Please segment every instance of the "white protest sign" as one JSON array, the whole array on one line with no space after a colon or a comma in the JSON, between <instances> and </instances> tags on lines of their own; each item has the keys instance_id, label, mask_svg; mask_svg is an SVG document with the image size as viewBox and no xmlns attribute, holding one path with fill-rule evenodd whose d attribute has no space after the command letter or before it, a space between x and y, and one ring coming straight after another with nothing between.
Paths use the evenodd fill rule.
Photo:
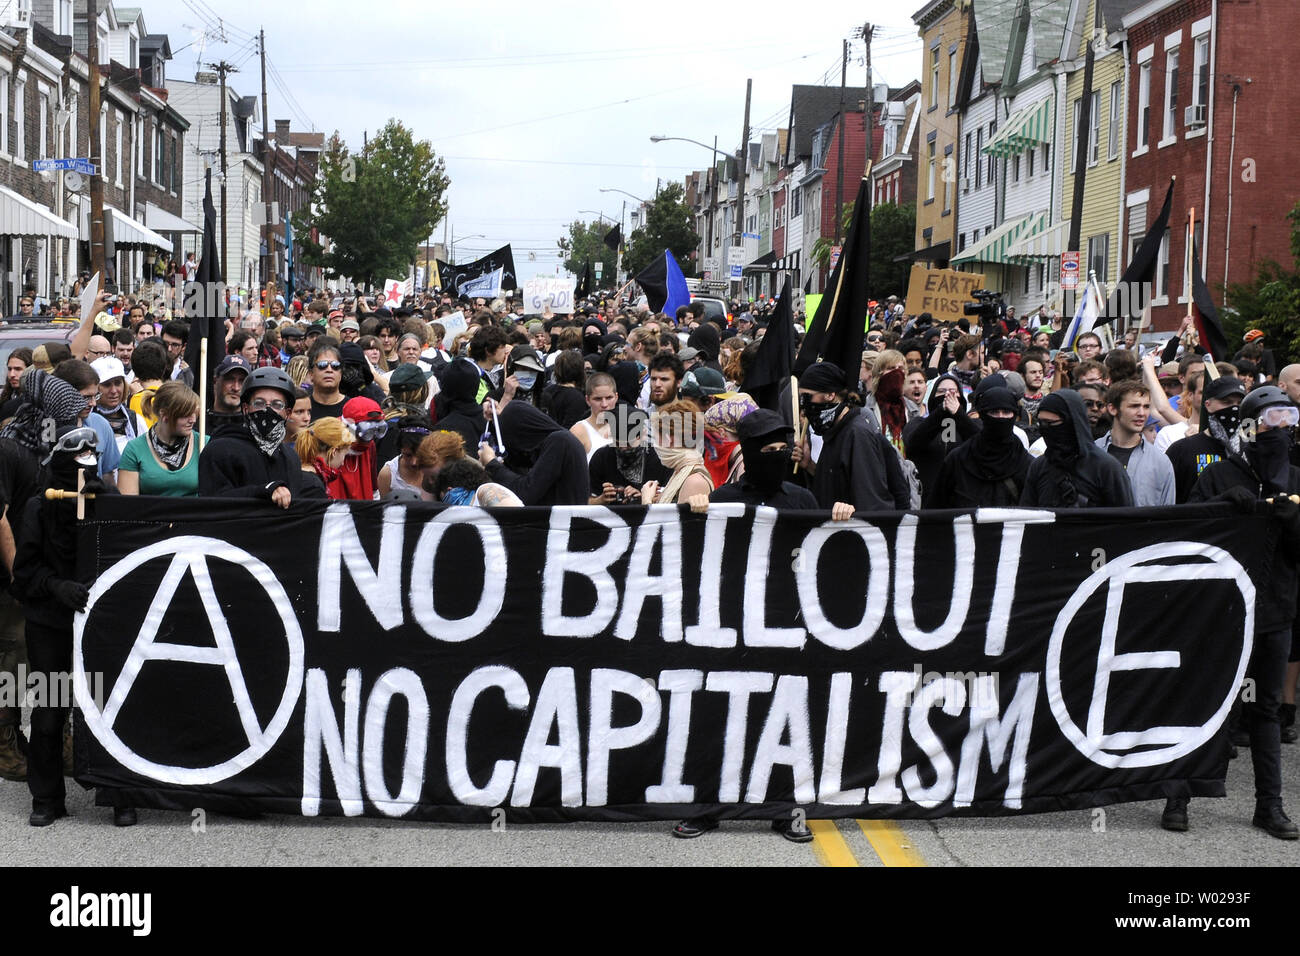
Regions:
<instances>
[{"instance_id":1,"label":"white protest sign","mask_svg":"<svg viewBox=\"0 0 1300 956\"><path fill-rule=\"evenodd\" d=\"M571 278L563 278L539 276L524 282L523 299L526 314L541 314L548 307L555 313L572 313L574 300L575 280Z\"/></svg>"},{"instance_id":2,"label":"white protest sign","mask_svg":"<svg viewBox=\"0 0 1300 956\"><path fill-rule=\"evenodd\" d=\"M504 268L499 268L491 272L460 284L458 293L463 297L477 297L492 298L501 295Z\"/></svg>"},{"instance_id":3,"label":"white protest sign","mask_svg":"<svg viewBox=\"0 0 1300 956\"><path fill-rule=\"evenodd\" d=\"M445 337L444 341L450 343L454 336L467 330L467 323L463 311L457 311L435 320L444 326L445 333Z\"/></svg>"},{"instance_id":4,"label":"white protest sign","mask_svg":"<svg viewBox=\"0 0 1300 956\"><path fill-rule=\"evenodd\" d=\"M404 283L402 280L392 279L385 280L383 305L389 307L400 305L403 297Z\"/></svg>"},{"instance_id":5,"label":"white protest sign","mask_svg":"<svg viewBox=\"0 0 1300 956\"><path fill-rule=\"evenodd\" d=\"M79 297L80 309L79 315L83 320L94 308L100 289L100 273L96 272L83 289Z\"/></svg>"}]
</instances>

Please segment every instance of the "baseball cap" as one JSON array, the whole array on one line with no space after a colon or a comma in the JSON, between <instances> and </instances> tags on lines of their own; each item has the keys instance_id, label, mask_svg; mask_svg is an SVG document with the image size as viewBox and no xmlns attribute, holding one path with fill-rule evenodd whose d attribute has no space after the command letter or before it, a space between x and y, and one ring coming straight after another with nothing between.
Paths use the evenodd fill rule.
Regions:
<instances>
[{"instance_id":1,"label":"baseball cap","mask_svg":"<svg viewBox=\"0 0 1300 956\"><path fill-rule=\"evenodd\" d=\"M535 334L544 331L545 327L543 322L539 320L533 320L527 324L526 329L529 334Z\"/></svg>"},{"instance_id":2,"label":"baseball cap","mask_svg":"<svg viewBox=\"0 0 1300 956\"><path fill-rule=\"evenodd\" d=\"M740 419L736 426L737 436L741 442L778 436L788 441L793 433L793 428L787 424L777 412L766 409L756 409Z\"/></svg>"},{"instance_id":3,"label":"baseball cap","mask_svg":"<svg viewBox=\"0 0 1300 956\"><path fill-rule=\"evenodd\" d=\"M305 338L306 332L299 326L292 323L286 323L281 327L280 332L282 338Z\"/></svg>"},{"instance_id":4,"label":"baseball cap","mask_svg":"<svg viewBox=\"0 0 1300 956\"><path fill-rule=\"evenodd\" d=\"M690 397L701 397L727 394L726 382L721 373L707 367L694 369L686 373L681 386L682 395Z\"/></svg>"},{"instance_id":5,"label":"baseball cap","mask_svg":"<svg viewBox=\"0 0 1300 956\"><path fill-rule=\"evenodd\" d=\"M349 330L359 332L359 323L354 319L345 319L340 325L340 331Z\"/></svg>"},{"instance_id":6,"label":"baseball cap","mask_svg":"<svg viewBox=\"0 0 1300 956\"><path fill-rule=\"evenodd\" d=\"M525 368L540 372L545 370L535 351L529 346L521 343L513 348L511 354L511 367L516 368Z\"/></svg>"},{"instance_id":7,"label":"baseball cap","mask_svg":"<svg viewBox=\"0 0 1300 956\"><path fill-rule=\"evenodd\" d=\"M100 384L118 378L125 378L125 369L123 363L114 356L104 356L90 363L97 376Z\"/></svg>"},{"instance_id":8,"label":"baseball cap","mask_svg":"<svg viewBox=\"0 0 1300 956\"><path fill-rule=\"evenodd\" d=\"M699 350L693 347L687 346L680 349L678 353L678 359L684 362L693 360L700 355Z\"/></svg>"},{"instance_id":9,"label":"baseball cap","mask_svg":"<svg viewBox=\"0 0 1300 956\"><path fill-rule=\"evenodd\" d=\"M226 355L218 365L215 374L215 378L221 378L237 369L249 374L253 371L249 362L240 355Z\"/></svg>"},{"instance_id":10,"label":"baseball cap","mask_svg":"<svg viewBox=\"0 0 1300 956\"><path fill-rule=\"evenodd\" d=\"M1244 385L1234 376L1223 375L1205 385L1203 400L1214 399L1222 399L1234 395L1244 396L1246 392Z\"/></svg>"},{"instance_id":11,"label":"baseball cap","mask_svg":"<svg viewBox=\"0 0 1300 956\"><path fill-rule=\"evenodd\" d=\"M421 368L415 364L406 363L398 366L391 373L388 380L390 388L405 389L417 388L427 381L425 374Z\"/></svg>"}]
</instances>

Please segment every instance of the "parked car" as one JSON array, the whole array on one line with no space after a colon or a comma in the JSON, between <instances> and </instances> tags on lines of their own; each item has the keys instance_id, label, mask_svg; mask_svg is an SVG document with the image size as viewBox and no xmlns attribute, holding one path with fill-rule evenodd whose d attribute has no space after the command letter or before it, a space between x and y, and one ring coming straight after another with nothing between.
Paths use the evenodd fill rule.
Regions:
<instances>
[{"instance_id":1,"label":"parked car","mask_svg":"<svg viewBox=\"0 0 1300 956\"><path fill-rule=\"evenodd\" d=\"M18 317L11 317L0 321L0 360L5 360L12 351L19 348L35 349L39 345L51 342L70 344L78 328L78 323L71 320L52 320L47 317L33 319Z\"/></svg>"}]
</instances>

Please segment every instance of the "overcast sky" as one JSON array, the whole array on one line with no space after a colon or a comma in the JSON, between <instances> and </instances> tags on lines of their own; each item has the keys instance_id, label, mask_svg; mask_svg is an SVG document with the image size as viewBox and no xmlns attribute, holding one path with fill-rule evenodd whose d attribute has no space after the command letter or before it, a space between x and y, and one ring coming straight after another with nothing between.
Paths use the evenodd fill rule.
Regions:
<instances>
[{"instance_id":1,"label":"overcast sky","mask_svg":"<svg viewBox=\"0 0 1300 956\"><path fill-rule=\"evenodd\" d=\"M241 96L260 92L259 62L250 35L267 30L270 119L291 118L296 129L338 130L351 146L360 147L363 135L397 116L445 158L450 181L448 222L435 228L435 240L456 237L456 259L464 262L510 241L521 277L554 272L558 259L555 242L574 218L594 219L593 209L617 221L627 196L598 191L607 186L649 199L658 178L670 182L710 163L709 151L688 143L650 143L650 134L689 137L733 152L742 138L746 78L753 78L752 137L787 124L792 83L839 83L841 43L869 20L877 26L872 55L875 82L899 86L920 75L922 46L909 16L914 5L768 2L716 5L666 0L633 6L622 2L509 2L439 3L381 0L364 3L269 3L262 0L186 0L141 6L148 30L168 33L175 56L168 68L170 77L192 79L201 47L203 62L225 58L241 68L229 81ZM865 82L862 41L851 40L848 73L850 86ZM214 29L219 17L227 24L225 44Z\"/></svg>"}]
</instances>

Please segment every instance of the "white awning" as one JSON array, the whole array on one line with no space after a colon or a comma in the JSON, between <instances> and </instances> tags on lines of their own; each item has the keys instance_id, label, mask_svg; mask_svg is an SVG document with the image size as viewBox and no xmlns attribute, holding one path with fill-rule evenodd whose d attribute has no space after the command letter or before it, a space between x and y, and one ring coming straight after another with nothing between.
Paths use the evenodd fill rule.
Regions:
<instances>
[{"instance_id":1,"label":"white awning","mask_svg":"<svg viewBox=\"0 0 1300 956\"><path fill-rule=\"evenodd\" d=\"M1027 263L1031 260L1047 259L1059 257L1067 248L1070 221L1064 221L1044 230L1024 236L1012 244L1007 251L1009 261Z\"/></svg>"},{"instance_id":2,"label":"white awning","mask_svg":"<svg viewBox=\"0 0 1300 956\"><path fill-rule=\"evenodd\" d=\"M29 235L38 236L55 236L72 239L78 239L78 232L72 224L62 220L49 209L26 198L11 189L0 186L0 235L15 236Z\"/></svg>"},{"instance_id":3,"label":"white awning","mask_svg":"<svg viewBox=\"0 0 1300 956\"><path fill-rule=\"evenodd\" d=\"M144 209L144 222L150 229L163 233L187 233L201 234L203 229L151 203L146 203Z\"/></svg>"},{"instance_id":4,"label":"white awning","mask_svg":"<svg viewBox=\"0 0 1300 956\"><path fill-rule=\"evenodd\" d=\"M113 220L113 237L115 246L130 246L134 245L154 247L169 253L173 250L173 244L157 233L113 207L105 206L105 212L110 214ZM85 241L89 241L89 201L81 202L81 238Z\"/></svg>"}]
</instances>

